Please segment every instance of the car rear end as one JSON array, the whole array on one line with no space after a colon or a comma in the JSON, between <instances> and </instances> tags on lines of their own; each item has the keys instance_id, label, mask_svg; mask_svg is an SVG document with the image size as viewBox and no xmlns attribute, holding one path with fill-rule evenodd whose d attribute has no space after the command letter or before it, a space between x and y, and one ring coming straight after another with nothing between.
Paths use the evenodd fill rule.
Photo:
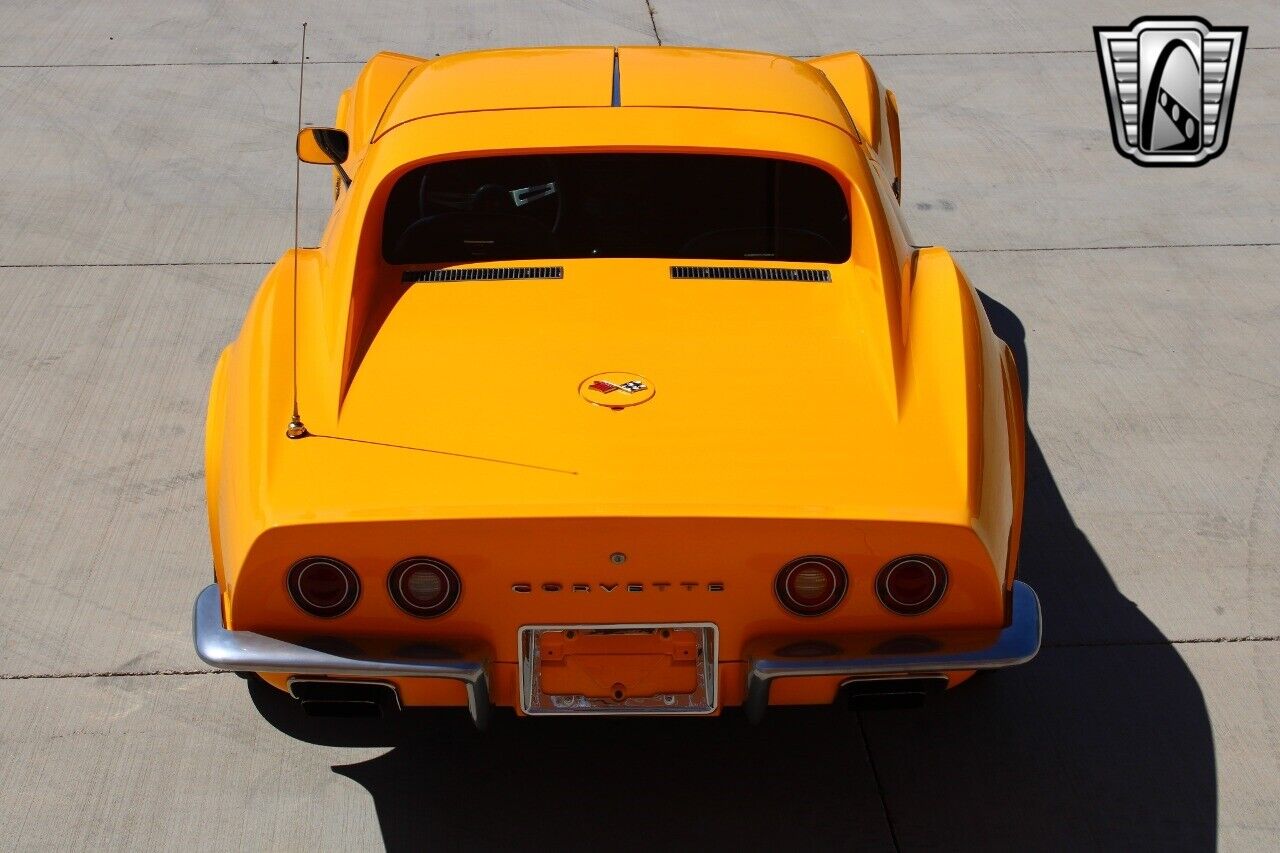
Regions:
<instances>
[{"instance_id":1,"label":"car rear end","mask_svg":"<svg viewBox=\"0 0 1280 853\"><path fill-rule=\"evenodd\" d=\"M1040 620L1035 594L1013 578L1021 498L1020 413L1012 400L1008 366L968 283L943 250L911 251L861 140L823 75L781 57L622 50L569 56L591 68L608 59L613 102L591 89L583 105L454 110L443 75L491 58L431 64L405 84L334 214L323 248L302 266L292 314L281 291L260 300L274 314L241 334L294 369L270 374L239 343L212 422L256 427L225 430L211 505L218 579L196 601L196 649L211 666L258 673L312 707L466 706L480 723L494 705L525 714L711 715L741 705L756 718L771 704L829 703L841 695L919 695L956 682L970 671L1019 664L1037 652ZM310 433L293 441L262 413L286 410L291 393ZM689 103L676 83L687 68L702 75ZM744 66L762 82L753 89L740 84Z\"/></svg>"},{"instance_id":2,"label":"car rear end","mask_svg":"<svg viewBox=\"0 0 1280 853\"><path fill-rule=\"evenodd\" d=\"M293 691L319 676L326 680L388 685L401 705L467 705L480 716L475 702L513 708L520 714L713 714L743 704L757 717L768 704L830 703L845 689L860 693L867 683L919 694L967 670L1010 665L1032 657L1038 646L1038 606L1028 588L1017 584L1007 592L975 534L963 525L870 523L760 518L540 518L288 527L264 533L249 558L256 570L242 572L226 601L213 590L201 603L218 617L202 631L197 611L197 646L210 665L263 672L276 686ZM278 645L255 659L252 642L228 642L227 636L272 638Z\"/></svg>"}]
</instances>

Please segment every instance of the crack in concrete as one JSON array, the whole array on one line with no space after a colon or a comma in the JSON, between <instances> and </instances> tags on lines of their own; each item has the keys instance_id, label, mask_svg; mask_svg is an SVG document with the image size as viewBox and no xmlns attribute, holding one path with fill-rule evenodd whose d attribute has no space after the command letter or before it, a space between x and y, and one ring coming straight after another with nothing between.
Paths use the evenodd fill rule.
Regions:
<instances>
[{"instance_id":1,"label":"crack in concrete","mask_svg":"<svg viewBox=\"0 0 1280 853\"><path fill-rule=\"evenodd\" d=\"M1153 249L1239 248L1280 246L1280 242L1224 242L1220 243L1149 244L1089 246L1037 247L1009 247L948 249L952 254L967 253L994 253L1098 251L1113 251Z\"/></svg>"},{"instance_id":2,"label":"crack in concrete","mask_svg":"<svg viewBox=\"0 0 1280 853\"><path fill-rule=\"evenodd\" d=\"M882 811L895 853L901 853L901 847L896 828L885 793L878 767L867 737L861 713L855 709L854 715L857 721L860 736L864 751L875 782L882 809Z\"/></svg>"},{"instance_id":3,"label":"crack in concrete","mask_svg":"<svg viewBox=\"0 0 1280 853\"><path fill-rule=\"evenodd\" d=\"M1138 244L1134 245L1039 247L950 248L951 254L1055 252L1095 251L1120 251L1154 249L1250 248L1268 248L1280 246L1280 242L1245 242L1239 243ZM221 266L271 266L275 261L168 261L146 262L99 262L0 264L0 269L109 268L174 267Z\"/></svg>"},{"instance_id":4,"label":"crack in concrete","mask_svg":"<svg viewBox=\"0 0 1280 853\"><path fill-rule=\"evenodd\" d=\"M88 63L42 63L20 64L0 64L0 69L50 69L67 68L71 69L88 68L155 68L178 67L263 66L298 66L300 61L254 60L242 61L202 61L156 62ZM307 65L363 65L368 60L315 60L307 59Z\"/></svg>"},{"instance_id":5,"label":"crack in concrete","mask_svg":"<svg viewBox=\"0 0 1280 853\"><path fill-rule=\"evenodd\" d=\"M130 677L196 676L200 675L227 674L230 670L212 669L198 669L192 670L170 669L168 670L131 671L113 671L37 674L0 674L0 681L72 679Z\"/></svg>"},{"instance_id":6,"label":"crack in concrete","mask_svg":"<svg viewBox=\"0 0 1280 853\"><path fill-rule=\"evenodd\" d=\"M211 67L226 66L290 66L300 64L295 60L229 60L223 61L124 62L112 63L22 63L0 64L0 69L117 68ZM989 56L1061 55L1096 54L1094 49L1043 49L1039 50L976 50L911 52L905 51L861 52L867 58L888 57ZM308 59L308 65L363 65L368 60L360 59L314 60ZM655 14L652 4L645 0L655 38L659 47L664 44L657 27ZM1280 46L1251 46L1247 48L1248 52L1280 50ZM793 58L803 60L816 58L823 54L790 54Z\"/></svg>"},{"instance_id":7,"label":"crack in concrete","mask_svg":"<svg viewBox=\"0 0 1280 853\"><path fill-rule=\"evenodd\" d=\"M1091 641L1044 643L1041 649L1096 648L1116 648L1158 646L1172 646L1198 644L1224 644L1280 642L1280 635L1239 635L1213 638L1191 638L1168 640L1146 640L1115 642L1109 641ZM0 674L0 681L138 677L197 676L231 673L233 671L220 669L161 669L144 671L117 671L17 674Z\"/></svg>"},{"instance_id":8,"label":"crack in concrete","mask_svg":"<svg viewBox=\"0 0 1280 853\"><path fill-rule=\"evenodd\" d=\"M645 2L654 36L658 46L662 46L663 42L658 30L656 22L655 10L651 0L645 0Z\"/></svg>"},{"instance_id":9,"label":"crack in concrete","mask_svg":"<svg viewBox=\"0 0 1280 853\"><path fill-rule=\"evenodd\" d=\"M0 264L0 269L34 269L57 268L127 268L150 267L184 267L207 266L270 266L275 262L267 261L172 261L168 262L91 262L55 263Z\"/></svg>"},{"instance_id":10,"label":"crack in concrete","mask_svg":"<svg viewBox=\"0 0 1280 853\"><path fill-rule=\"evenodd\" d=\"M1113 648L1155 646L1171 646L1201 644L1268 643L1280 641L1280 635L1240 635L1223 637L1205 638L1161 639L1126 641L1119 642L1102 640L1092 641L1087 640L1079 641L1046 642L1042 644L1042 649L1077 648Z\"/></svg>"}]
</instances>

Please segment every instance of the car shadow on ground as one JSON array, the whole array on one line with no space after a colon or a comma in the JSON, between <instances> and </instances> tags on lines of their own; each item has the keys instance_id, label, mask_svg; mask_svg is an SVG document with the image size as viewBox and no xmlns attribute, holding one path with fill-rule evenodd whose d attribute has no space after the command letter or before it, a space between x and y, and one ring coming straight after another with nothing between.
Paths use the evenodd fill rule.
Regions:
<instances>
[{"instance_id":1,"label":"car shadow on ground","mask_svg":"<svg viewBox=\"0 0 1280 853\"><path fill-rule=\"evenodd\" d=\"M375 759L332 769L369 790L388 849L446 848L553 849L861 848L1023 850L1210 850L1216 846L1217 795L1212 731L1199 686L1177 651L1139 609L1121 595L1085 534L1076 526L1033 434L1027 433L1027 492L1020 574L1041 595L1046 621L1045 647L1037 660L1021 668L983 675L915 710L849 712L841 708L771 710L763 724L751 727L737 712L700 720L521 720L500 713L487 733L475 732L462 711L414 712L389 721L310 719L274 688L251 681L250 693L263 718L290 736L319 745L393 747ZM983 297L993 327L1014 348L1028 400L1029 370L1023 325L1005 306Z\"/></svg>"}]
</instances>

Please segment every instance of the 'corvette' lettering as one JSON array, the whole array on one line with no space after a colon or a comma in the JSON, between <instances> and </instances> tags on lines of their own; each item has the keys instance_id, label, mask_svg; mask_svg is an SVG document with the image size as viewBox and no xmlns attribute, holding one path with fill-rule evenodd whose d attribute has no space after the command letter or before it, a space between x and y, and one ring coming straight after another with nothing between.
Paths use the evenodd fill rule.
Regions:
<instances>
[{"instance_id":1,"label":"'corvette' lettering","mask_svg":"<svg viewBox=\"0 0 1280 853\"><path fill-rule=\"evenodd\" d=\"M673 586L670 581L644 582L631 582L624 585L627 592L634 593L644 593L652 591L665 592ZM592 583L576 582L567 585L567 589L572 593L589 593L596 589L609 593L618 590L620 583ZM689 592L701 590L714 593L725 592L724 582L702 582L682 581L676 585ZM544 582L537 585L538 591L546 593L560 593L566 589L566 585L556 582ZM528 594L534 592L534 583L513 583L511 589L513 593Z\"/></svg>"}]
</instances>

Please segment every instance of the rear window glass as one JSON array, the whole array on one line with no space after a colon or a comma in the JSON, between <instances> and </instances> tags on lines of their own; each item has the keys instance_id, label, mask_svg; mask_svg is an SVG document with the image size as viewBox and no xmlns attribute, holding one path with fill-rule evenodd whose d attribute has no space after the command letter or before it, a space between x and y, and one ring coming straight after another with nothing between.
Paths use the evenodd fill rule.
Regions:
<instances>
[{"instance_id":1,"label":"rear window glass","mask_svg":"<svg viewBox=\"0 0 1280 853\"><path fill-rule=\"evenodd\" d=\"M399 264L598 257L692 258L840 263L849 259L852 227L844 191L829 173L808 164L758 157L674 154L563 154L474 158L432 163L400 177L389 195L384 223L383 252L386 261Z\"/></svg>"}]
</instances>

